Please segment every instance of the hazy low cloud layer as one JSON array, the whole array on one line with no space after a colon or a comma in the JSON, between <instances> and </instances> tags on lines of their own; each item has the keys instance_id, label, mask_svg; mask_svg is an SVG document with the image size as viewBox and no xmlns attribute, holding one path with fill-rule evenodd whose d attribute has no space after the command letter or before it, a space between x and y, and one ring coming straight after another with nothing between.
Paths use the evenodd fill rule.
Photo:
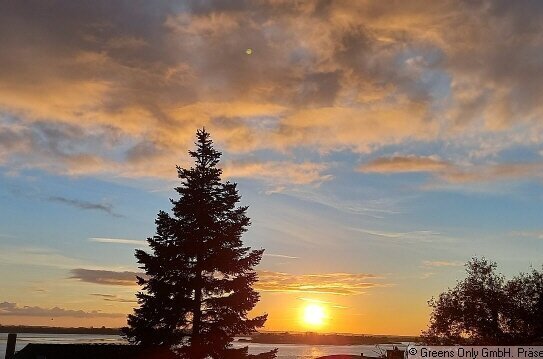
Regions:
<instances>
[{"instance_id":1,"label":"hazy low cloud layer","mask_svg":"<svg viewBox=\"0 0 543 359\"><path fill-rule=\"evenodd\" d=\"M259 280L255 285L255 289L260 291L291 292L322 293L341 295L350 295L363 294L366 290L385 285L379 282L379 277L373 274L353 273L336 273L306 274L300 275L278 272L263 270L265 271L258 271ZM80 268L71 270L71 278L90 283L99 284L121 286L136 286L136 276L145 276L145 274L126 271L122 272L101 270L91 270ZM101 294L93 294L108 300L109 296Z\"/></svg>"},{"instance_id":2,"label":"hazy low cloud layer","mask_svg":"<svg viewBox=\"0 0 543 359\"><path fill-rule=\"evenodd\" d=\"M49 308L44 308L36 306L20 306L16 303L8 302L0 302L0 316L12 316L51 317L65 317L88 318L94 318L98 317L105 318L114 318L127 316L126 314L118 313L105 313L97 311L89 311L65 309L57 307Z\"/></svg>"},{"instance_id":3,"label":"hazy low cloud layer","mask_svg":"<svg viewBox=\"0 0 543 359\"><path fill-rule=\"evenodd\" d=\"M344 149L365 154L388 145L435 142L447 144L451 148L461 148L461 155L489 158L516 144L540 146L543 130L541 125L543 85L542 29L543 7L538 1L392 1L321 1L294 3L288 1L264 0L251 2L109 2L75 3L70 1L44 2L5 2L0 5L0 40L4 46L0 56L0 164L15 172L33 167L67 175L104 174L119 176L172 178L175 174L174 164L183 164L196 127L207 126L226 153L242 157L258 150L272 151L281 161L264 159L230 162L227 174L289 184L317 184L330 178L325 165L296 158L294 148L320 153ZM445 180L462 181L473 175L451 175ZM253 48L252 56L245 53L247 48ZM441 166L427 162L420 166ZM490 175L504 170L490 169ZM277 176L280 167L286 175Z\"/></svg>"}]
</instances>

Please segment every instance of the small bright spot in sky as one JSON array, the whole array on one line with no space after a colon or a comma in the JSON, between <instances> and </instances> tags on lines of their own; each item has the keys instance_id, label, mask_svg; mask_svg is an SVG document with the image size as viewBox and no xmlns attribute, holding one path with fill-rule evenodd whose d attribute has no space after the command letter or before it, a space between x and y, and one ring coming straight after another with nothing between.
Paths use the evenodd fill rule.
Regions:
<instances>
[{"instance_id":1,"label":"small bright spot in sky","mask_svg":"<svg viewBox=\"0 0 543 359\"><path fill-rule=\"evenodd\" d=\"M305 306L303 314L303 321L306 325L314 327L318 327L324 325L324 320L326 316L325 314L325 310L323 306L318 304L313 303Z\"/></svg>"},{"instance_id":2,"label":"small bright spot in sky","mask_svg":"<svg viewBox=\"0 0 543 359\"><path fill-rule=\"evenodd\" d=\"M253 53L253 49L251 48L247 48L245 52L247 55L251 55Z\"/></svg>"}]
</instances>

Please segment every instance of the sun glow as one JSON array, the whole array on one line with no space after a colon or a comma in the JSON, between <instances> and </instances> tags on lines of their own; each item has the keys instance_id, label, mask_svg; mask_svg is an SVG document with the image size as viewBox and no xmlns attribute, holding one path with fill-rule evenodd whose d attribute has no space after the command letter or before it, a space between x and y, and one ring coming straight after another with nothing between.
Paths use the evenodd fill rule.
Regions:
<instances>
[{"instance_id":1,"label":"sun glow","mask_svg":"<svg viewBox=\"0 0 543 359\"><path fill-rule=\"evenodd\" d=\"M319 327L323 325L325 320L326 316L325 308L321 305L313 303L306 305L303 310L303 321L305 325L313 327Z\"/></svg>"}]
</instances>

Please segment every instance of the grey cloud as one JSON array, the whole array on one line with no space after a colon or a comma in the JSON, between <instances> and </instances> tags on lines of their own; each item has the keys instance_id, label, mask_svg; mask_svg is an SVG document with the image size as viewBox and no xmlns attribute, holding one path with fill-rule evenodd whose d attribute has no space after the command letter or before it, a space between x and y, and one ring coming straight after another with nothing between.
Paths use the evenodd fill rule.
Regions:
<instances>
[{"instance_id":1,"label":"grey cloud","mask_svg":"<svg viewBox=\"0 0 543 359\"><path fill-rule=\"evenodd\" d=\"M131 286L136 286L136 276L144 277L145 273L140 273L128 271L124 271L120 272L116 271L100 270L93 270L81 268L71 269L71 279L76 279L83 282L108 285Z\"/></svg>"},{"instance_id":2,"label":"grey cloud","mask_svg":"<svg viewBox=\"0 0 543 359\"><path fill-rule=\"evenodd\" d=\"M72 199L60 196L51 196L47 198L50 201L60 203L84 210L95 210L104 212L115 217L123 217L115 212L114 212L112 204L97 203L81 200L76 199Z\"/></svg>"},{"instance_id":3,"label":"grey cloud","mask_svg":"<svg viewBox=\"0 0 543 359\"><path fill-rule=\"evenodd\" d=\"M106 294L97 293L93 293L90 295L101 298L105 301L111 302L128 303L137 303L137 300L132 299L128 299L122 298L116 295Z\"/></svg>"},{"instance_id":4,"label":"grey cloud","mask_svg":"<svg viewBox=\"0 0 543 359\"><path fill-rule=\"evenodd\" d=\"M4 117L0 114L0 164L4 155L4 165L15 171L31 168L37 168L48 169L57 173L68 174L76 174L96 171L105 164L99 152L118 145L119 136L116 130L104 126L86 131L75 125L50 122L43 122L32 124L24 124L20 119Z\"/></svg>"},{"instance_id":5,"label":"grey cloud","mask_svg":"<svg viewBox=\"0 0 543 359\"><path fill-rule=\"evenodd\" d=\"M118 313L105 313L98 311L89 311L65 309L60 307L46 308L35 306L20 306L12 302L0 302L0 316L20 316L43 317L65 317L88 318L114 318L127 316L126 314Z\"/></svg>"},{"instance_id":6,"label":"grey cloud","mask_svg":"<svg viewBox=\"0 0 543 359\"><path fill-rule=\"evenodd\" d=\"M300 82L299 89L298 101L303 104L321 106L332 106L334 103L338 92L341 88L340 80L341 74L338 70L334 72L325 72L309 74Z\"/></svg>"},{"instance_id":7,"label":"grey cloud","mask_svg":"<svg viewBox=\"0 0 543 359\"><path fill-rule=\"evenodd\" d=\"M160 156L164 150L160 148L160 145L152 141L144 140L137 143L132 147L126 151L126 160L133 162L138 162L148 160L155 157Z\"/></svg>"}]
</instances>

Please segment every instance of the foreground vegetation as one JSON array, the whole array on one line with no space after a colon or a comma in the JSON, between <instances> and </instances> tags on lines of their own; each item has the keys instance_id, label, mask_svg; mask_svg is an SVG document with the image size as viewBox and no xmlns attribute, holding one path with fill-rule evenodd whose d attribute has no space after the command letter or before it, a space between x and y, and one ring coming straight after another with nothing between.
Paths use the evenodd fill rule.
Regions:
<instances>
[{"instance_id":1,"label":"foreground vegetation","mask_svg":"<svg viewBox=\"0 0 543 359\"><path fill-rule=\"evenodd\" d=\"M534 268L528 273L522 273L508 280L501 274L497 272L497 263L481 258L474 258L466 264L466 278L457 282L456 286L439 295L438 299L433 297L428 303L433 308L428 329L422 334L423 341L428 344L441 345L461 344L468 345L531 345L543 343L543 267L540 271Z\"/></svg>"}]
</instances>

